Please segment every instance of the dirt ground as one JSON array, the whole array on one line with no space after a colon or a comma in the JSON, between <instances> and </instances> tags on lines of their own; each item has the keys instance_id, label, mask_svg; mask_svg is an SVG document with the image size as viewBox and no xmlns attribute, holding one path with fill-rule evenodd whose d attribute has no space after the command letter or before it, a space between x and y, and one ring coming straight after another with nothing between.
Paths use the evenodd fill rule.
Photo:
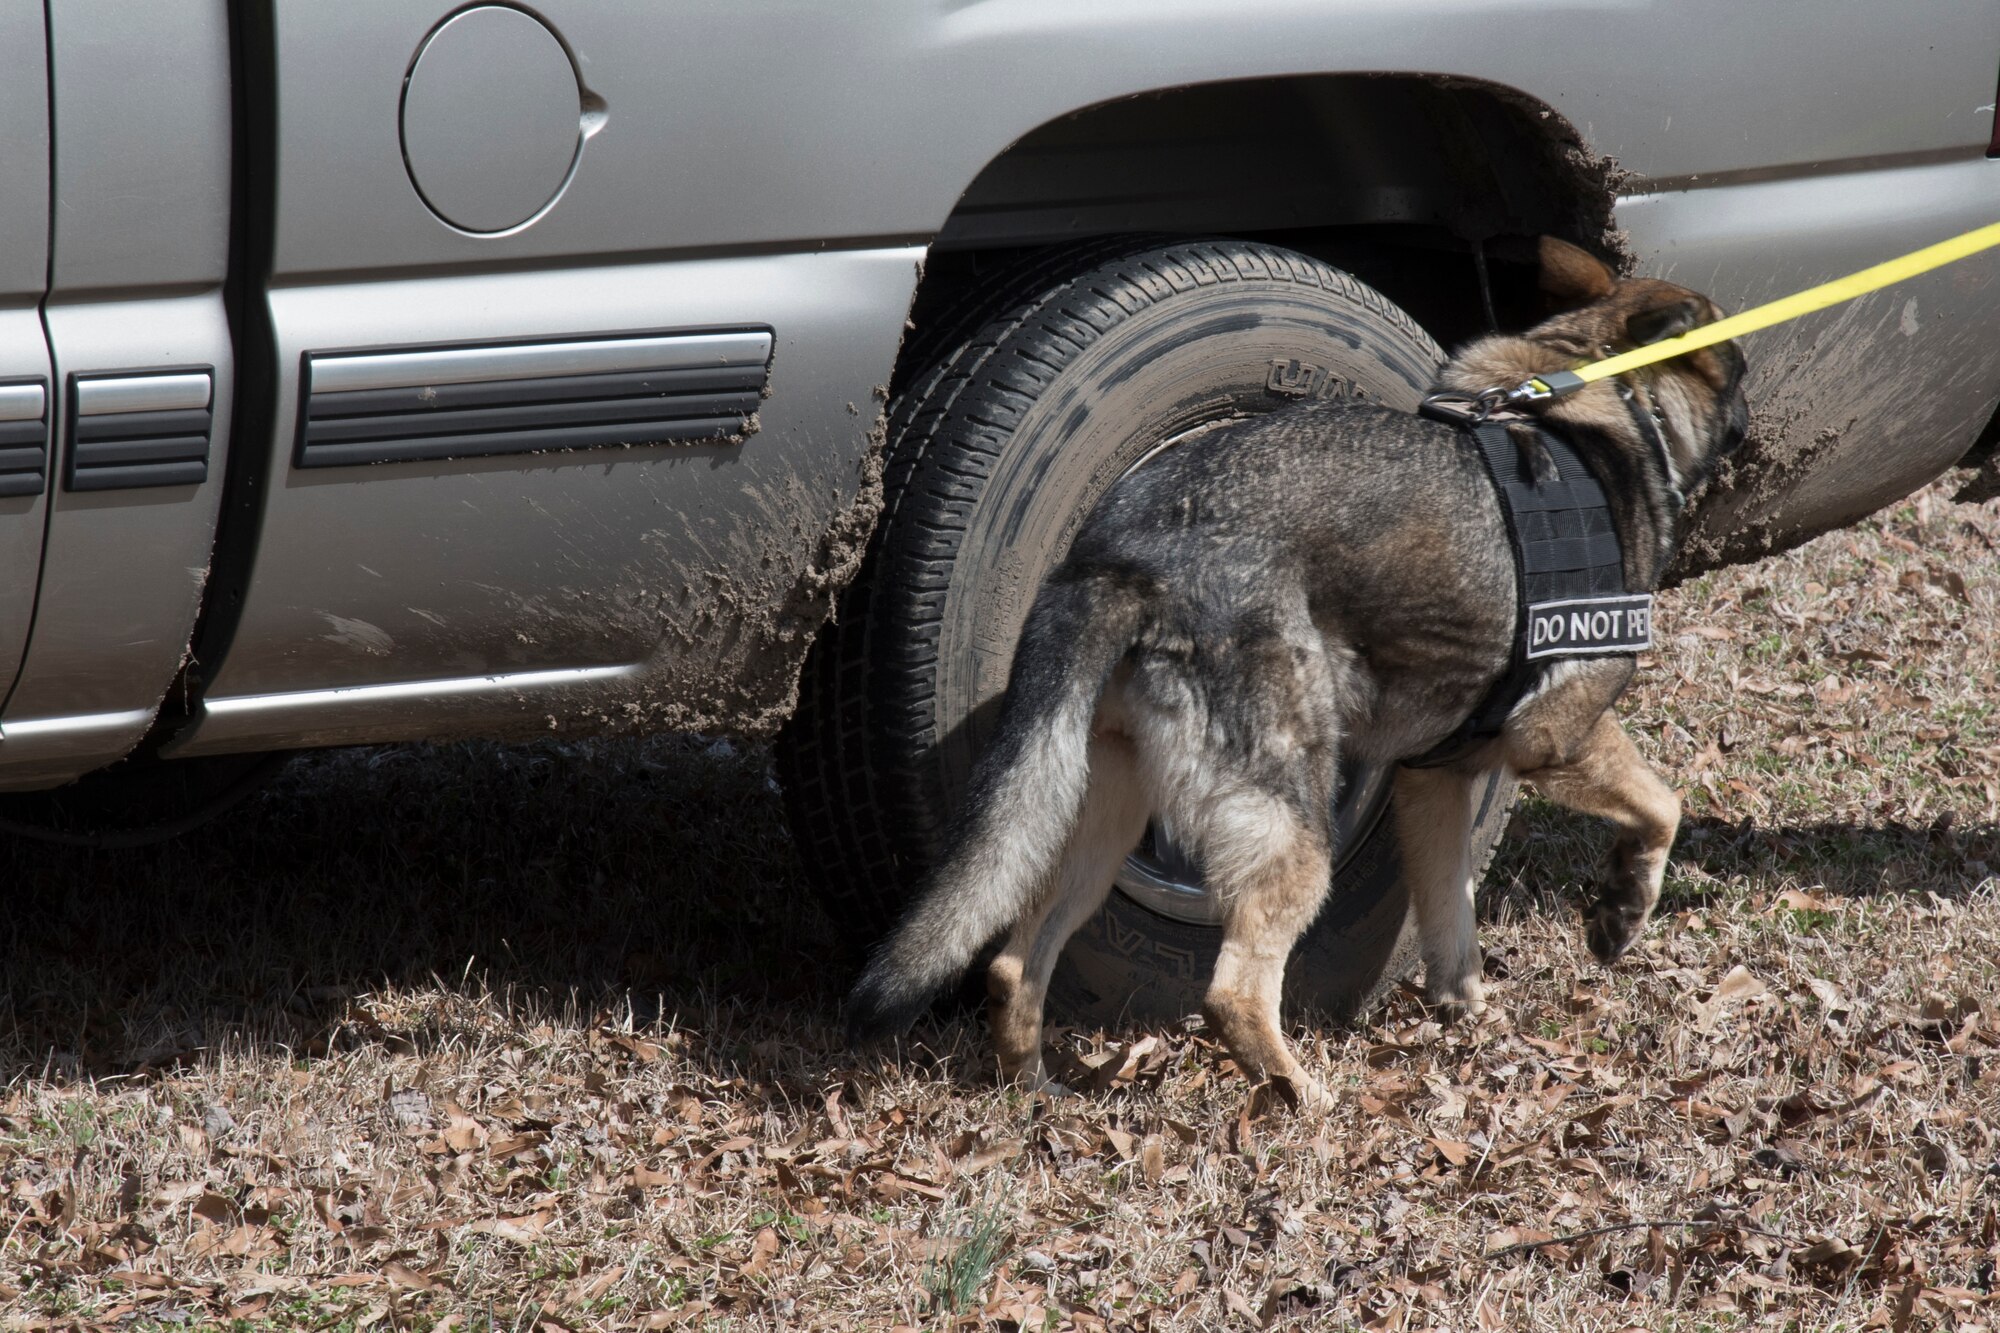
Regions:
<instances>
[{"instance_id":1,"label":"dirt ground","mask_svg":"<svg viewBox=\"0 0 2000 1333\"><path fill-rule=\"evenodd\" d=\"M680 738L616 745L375 749L307 757L228 822L162 848L111 854L0 846L0 1327L291 1329L1465 1329L1990 1328L2000 1321L2000 719L2000 503L1954 505L1940 486L1856 529L1666 596L1660 649L1623 713L1689 804L1660 920L1620 967L1596 967L1579 944L1576 905L1608 838L1592 823L1526 802L1489 877L1484 915L1495 1011L1475 1026L1440 1031L1409 992L1363 1023L1298 1032L1341 1105L1324 1121L1300 1120L1248 1085L1193 1022L1162 1030L1057 1031L1058 1058L1083 1093L1049 1103L997 1086L976 1017L926 1023L900 1062L843 1052L830 927L803 896L764 753Z\"/></svg>"}]
</instances>

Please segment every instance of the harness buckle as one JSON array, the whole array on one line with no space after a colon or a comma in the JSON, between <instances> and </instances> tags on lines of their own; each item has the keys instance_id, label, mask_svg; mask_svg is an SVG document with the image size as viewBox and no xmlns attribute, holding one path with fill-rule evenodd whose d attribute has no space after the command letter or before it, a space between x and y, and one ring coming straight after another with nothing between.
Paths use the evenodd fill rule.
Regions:
<instances>
[{"instance_id":1,"label":"harness buckle","mask_svg":"<svg viewBox=\"0 0 2000 1333\"><path fill-rule=\"evenodd\" d=\"M1420 404L1419 413L1450 424L1470 427L1482 424L1510 404L1510 391L1500 386L1490 386L1474 394L1452 391L1443 391L1429 395Z\"/></svg>"}]
</instances>

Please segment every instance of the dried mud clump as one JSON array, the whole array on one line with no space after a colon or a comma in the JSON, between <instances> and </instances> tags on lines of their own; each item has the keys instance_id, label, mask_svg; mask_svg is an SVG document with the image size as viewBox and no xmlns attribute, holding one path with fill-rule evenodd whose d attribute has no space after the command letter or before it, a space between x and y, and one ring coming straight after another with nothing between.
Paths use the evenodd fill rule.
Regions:
<instances>
[{"instance_id":1,"label":"dried mud clump","mask_svg":"<svg viewBox=\"0 0 2000 1333\"><path fill-rule=\"evenodd\" d=\"M884 503L883 475L887 428L886 412L879 411L868 433L868 447L859 464L859 483L854 498L838 511L824 533L815 552L775 614L765 638L773 676L786 682L781 698L749 725L733 729L760 740L773 735L796 708L799 673L814 637L833 614L839 594L858 574L870 539L880 519Z\"/></svg>"},{"instance_id":2,"label":"dried mud clump","mask_svg":"<svg viewBox=\"0 0 2000 1333\"><path fill-rule=\"evenodd\" d=\"M1759 446L1722 461L1700 490L1690 497L1690 512L1696 515L1662 583L1669 588L1708 570L1753 560L1769 553L1777 543L1767 527L1742 519L1746 515L1765 515L1777 509L1786 496L1840 445L1841 433L1831 428L1820 429L1805 443L1790 451L1769 447L1769 442L1787 440L1793 424L1774 413L1758 412L1751 415L1750 436Z\"/></svg>"},{"instance_id":3,"label":"dried mud clump","mask_svg":"<svg viewBox=\"0 0 2000 1333\"><path fill-rule=\"evenodd\" d=\"M774 735L796 708L799 675L812 641L834 611L839 592L855 577L882 509L886 417L879 409L854 466L851 492L841 483L829 503L796 477L765 490L761 507L745 516L731 532L728 559L685 563L660 599L660 640L646 673L625 697L607 701L597 714L577 719L551 719L551 726L598 734L661 731L719 733L762 741Z\"/></svg>"}]
</instances>

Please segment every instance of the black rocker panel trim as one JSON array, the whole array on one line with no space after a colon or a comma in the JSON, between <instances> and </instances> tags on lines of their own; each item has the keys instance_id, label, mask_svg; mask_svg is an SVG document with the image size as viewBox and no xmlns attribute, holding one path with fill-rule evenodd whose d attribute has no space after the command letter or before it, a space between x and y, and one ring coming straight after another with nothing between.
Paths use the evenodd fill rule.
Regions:
<instances>
[{"instance_id":1,"label":"black rocker panel trim","mask_svg":"<svg viewBox=\"0 0 2000 1333\"><path fill-rule=\"evenodd\" d=\"M213 422L213 369L205 366L187 369L69 376L68 449L65 467L64 489L76 492L197 485L206 481ZM95 381L143 381L155 377L180 377L202 375L209 380L210 405L197 408L84 413L79 407L83 392Z\"/></svg>"},{"instance_id":2,"label":"black rocker panel trim","mask_svg":"<svg viewBox=\"0 0 2000 1333\"><path fill-rule=\"evenodd\" d=\"M27 385L42 389L42 409L40 415L31 419L0 420L0 499L41 495L46 487L48 419L48 381L40 377L0 381L0 388Z\"/></svg>"},{"instance_id":3,"label":"black rocker panel trim","mask_svg":"<svg viewBox=\"0 0 2000 1333\"><path fill-rule=\"evenodd\" d=\"M97 489L102 488L81 484L91 473L101 468L156 463L166 468L162 475L182 475L182 469L165 465L194 464L205 466L208 437L205 433L128 439L116 438L78 442L73 451L73 489Z\"/></svg>"},{"instance_id":4,"label":"black rocker panel trim","mask_svg":"<svg viewBox=\"0 0 2000 1333\"><path fill-rule=\"evenodd\" d=\"M599 423L645 423L680 419L741 418L756 410L760 399L756 389L731 393L687 395L664 399L658 396L595 401L578 400L554 404L529 404L424 412L386 417L308 418L304 437L309 452L319 444L437 436L472 438L488 433L497 435L551 426L552 422Z\"/></svg>"},{"instance_id":5,"label":"black rocker panel trim","mask_svg":"<svg viewBox=\"0 0 2000 1333\"><path fill-rule=\"evenodd\" d=\"M72 436L77 443L176 436L207 435L211 425L211 414L208 408L165 411L147 411L75 417Z\"/></svg>"},{"instance_id":6,"label":"black rocker panel trim","mask_svg":"<svg viewBox=\"0 0 2000 1333\"><path fill-rule=\"evenodd\" d=\"M700 366L320 392L310 389L313 358L308 356L308 389L294 462L300 469L459 459L717 440L748 435L768 380L769 366Z\"/></svg>"},{"instance_id":7,"label":"black rocker panel trim","mask_svg":"<svg viewBox=\"0 0 2000 1333\"><path fill-rule=\"evenodd\" d=\"M98 466L75 472L69 480L68 489L79 492L150 487L194 485L204 482L207 476L207 465L204 459L149 463L124 466Z\"/></svg>"},{"instance_id":8,"label":"black rocker panel trim","mask_svg":"<svg viewBox=\"0 0 2000 1333\"><path fill-rule=\"evenodd\" d=\"M717 393L743 390L760 391L769 374L764 366L745 367L693 368L478 382L311 394L308 405L308 420L340 417L415 414L468 407L505 406L596 399L601 400L685 393Z\"/></svg>"}]
</instances>

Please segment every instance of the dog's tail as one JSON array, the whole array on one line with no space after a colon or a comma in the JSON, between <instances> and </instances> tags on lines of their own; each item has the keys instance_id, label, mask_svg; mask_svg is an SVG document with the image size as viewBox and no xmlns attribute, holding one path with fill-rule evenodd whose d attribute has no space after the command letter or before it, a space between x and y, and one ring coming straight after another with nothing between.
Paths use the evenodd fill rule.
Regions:
<instances>
[{"instance_id":1,"label":"dog's tail","mask_svg":"<svg viewBox=\"0 0 2000 1333\"><path fill-rule=\"evenodd\" d=\"M1101 577L1045 585L1023 629L996 733L976 765L944 859L900 927L876 952L848 1001L849 1038L858 1045L905 1032L938 993L957 979L985 943L1020 916L1053 870L1080 814L1089 779L1088 747L1094 714L1110 674L1138 637L1146 599L1132 586Z\"/></svg>"}]
</instances>

